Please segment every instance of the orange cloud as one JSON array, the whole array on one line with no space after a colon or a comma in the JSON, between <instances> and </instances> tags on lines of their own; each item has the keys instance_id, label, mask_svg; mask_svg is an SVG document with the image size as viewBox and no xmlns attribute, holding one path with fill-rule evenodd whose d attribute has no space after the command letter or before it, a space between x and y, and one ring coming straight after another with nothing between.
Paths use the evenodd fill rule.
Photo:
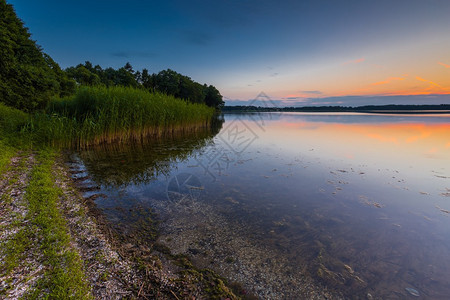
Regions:
<instances>
[{"instance_id":1,"label":"orange cloud","mask_svg":"<svg viewBox=\"0 0 450 300\"><path fill-rule=\"evenodd\" d=\"M353 64L357 64L361 63L365 61L365 58L359 58L359 59L348 61L342 64L344 65Z\"/></svg>"},{"instance_id":2,"label":"orange cloud","mask_svg":"<svg viewBox=\"0 0 450 300\"><path fill-rule=\"evenodd\" d=\"M446 145L446 148L450 148L450 143L449 141Z\"/></svg>"},{"instance_id":3,"label":"orange cloud","mask_svg":"<svg viewBox=\"0 0 450 300\"><path fill-rule=\"evenodd\" d=\"M378 85L387 84L393 81L398 80L403 80L406 78L400 77L391 77L389 78L384 81L377 82L370 84L373 85Z\"/></svg>"},{"instance_id":4,"label":"orange cloud","mask_svg":"<svg viewBox=\"0 0 450 300\"><path fill-rule=\"evenodd\" d=\"M446 68L450 68L450 65L440 62L437 63L445 67Z\"/></svg>"},{"instance_id":5,"label":"orange cloud","mask_svg":"<svg viewBox=\"0 0 450 300\"><path fill-rule=\"evenodd\" d=\"M432 85L437 87L441 88L443 87L438 84L432 81L424 79L420 77L416 76L416 79L420 81L426 82Z\"/></svg>"}]
</instances>

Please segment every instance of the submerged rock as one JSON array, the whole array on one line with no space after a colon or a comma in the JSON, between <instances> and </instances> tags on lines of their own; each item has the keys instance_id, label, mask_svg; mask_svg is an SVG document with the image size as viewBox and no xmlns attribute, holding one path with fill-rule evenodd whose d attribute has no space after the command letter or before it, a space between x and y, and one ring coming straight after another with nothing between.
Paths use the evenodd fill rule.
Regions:
<instances>
[{"instance_id":1,"label":"submerged rock","mask_svg":"<svg viewBox=\"0 0 450 300\"><path fill-rule=\"evenodd\" d=\"M420 296L419 290L418 292L416 289L409 287L408 287L404 289L406 290L406 291L413 296L418 297Z\"/></svg>"}]
</instances>

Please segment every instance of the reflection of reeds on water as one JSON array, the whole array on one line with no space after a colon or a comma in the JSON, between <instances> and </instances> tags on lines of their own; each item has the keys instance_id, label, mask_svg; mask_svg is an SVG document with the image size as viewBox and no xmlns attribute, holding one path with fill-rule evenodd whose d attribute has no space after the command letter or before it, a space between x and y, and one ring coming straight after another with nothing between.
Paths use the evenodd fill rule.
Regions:
<instances>
[{"instance_id":1,"label":"reflection of reeds on water","mask_svg":"<svg viewBox=\"0 0 450 300\"><path fill-rule=\"evenodd\" d=\"M119 186L131 184L147 183L161 175L168 175L172 168L173 162L184 160L193 154L194 151L198 150L212 142L212 138L217 134L221 127L223 121L215 119L210 126L198 128L192 131L187 131L175 132L170 135L166 135L138 140L132 143L105 143L93 146L86 150L80 151L80 156L84 163L88 172L92 177L96 183L109 186Z\"/></svg>"}]
</instances>

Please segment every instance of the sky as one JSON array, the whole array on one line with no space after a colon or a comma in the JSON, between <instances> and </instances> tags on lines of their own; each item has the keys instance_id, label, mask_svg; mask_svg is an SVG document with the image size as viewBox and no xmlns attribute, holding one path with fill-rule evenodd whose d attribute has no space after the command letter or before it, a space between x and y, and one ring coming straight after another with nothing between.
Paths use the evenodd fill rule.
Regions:
<instances>
[{"instance_id":1,"label":"sky","mask_svg":"<svg viewBox=\"0 0 450 300\"><path fill-rule=\"evenodd\" d=\"M130 0L66 1L44 0L8 0L29 29L34 40L64 68L88 61L106 67L119 68L129 61L136 71L147 67L152 74L168 68L188 76L197 82L211 84L217 87L228 105L239 105L248 103L263 93L277 106L397 104L450 104L450 0L313 0L309 1L233 0L176 0L172 1Z\"/></svg>"}]
</instances>

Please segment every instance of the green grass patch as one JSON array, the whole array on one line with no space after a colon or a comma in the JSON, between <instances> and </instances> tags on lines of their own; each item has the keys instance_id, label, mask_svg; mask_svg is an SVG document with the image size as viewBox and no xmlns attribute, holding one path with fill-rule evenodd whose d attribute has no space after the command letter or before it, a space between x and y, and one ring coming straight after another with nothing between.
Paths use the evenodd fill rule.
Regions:
<instances>
[{"instance_id":1,"label":"green grass patch","mask_svg":"<svg viewBox=\"0 0 450 300\"><path fill-rule=\"evenodd\" d=\"M37 156L37 163L31 172L31 178L27 191L26 197L29 203L29 214L32 228L31 230L37 234L36 239L40 243L39 247L44 256L43 262L46 268L45 275L38 281L36 286L32 292L27 295L27 298L34 299L42 298L51 299L91 299L90 292L90 288L87 282L83 271L82 262L77 252L70 247L70 238L65 221L58 208L58 203L62 190L54 185L55 179L52 173L52 168L55 158L55 152L52 150L41 150Z\"/></svg>"}]
</instances>

